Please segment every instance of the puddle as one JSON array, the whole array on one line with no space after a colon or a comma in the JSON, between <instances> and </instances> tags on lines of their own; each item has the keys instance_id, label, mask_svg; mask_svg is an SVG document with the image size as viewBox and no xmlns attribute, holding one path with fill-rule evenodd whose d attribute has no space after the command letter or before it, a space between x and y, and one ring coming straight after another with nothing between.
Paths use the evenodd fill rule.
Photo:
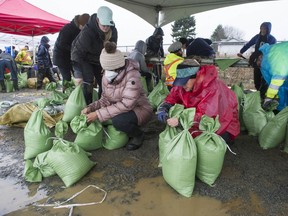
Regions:
<instances>
[{"instance_id":1,"label":"puddle","mask_svg":"<svg viewBox=\"0 0 288 216\"><path fill-rule=\"evenodd\" d=\"M46 192L42 190L37 190L38 186L34 185L32 185L30 189L26 186L23 186L20 184L10 179L0 179L0 189L1 193L0 200L0 215L3 215L16 210L21 209L30 204L38 200L42 199L46 197Z\"/></svg>"},{"instance_id":2,"label":"puddle","mask_svg":"<svg viewBox=\"0 0 288 216\"><path fill-rule=\"evenodd\" d=\"M183 197L177 193L168 185L166 183L162 177L143 179L133 188L124 188L123 191L113 191L107 194L107 196L103 203L95 205L74 207L72 215L79 215L92 216L96 215L121 216L142 216L140 215L151 216L159 215L172 216L178 215L185 216L211 216L211 212L213 212L213 216L230 216L227 212L229 208L224 206L220 201L207 197L193 196L190 198ZM36 208L30 206L18 211L8 215L25 215L33 216L39 215L42 210L47 215L69 215L69 209L55 209L52 207L38 207ZM93 188L88 188L87 190L75 198L67 204L75 203L80 204L100 201L102 198L104 193ZM55 196L48 198L54 201L62 201L66 200L86 187L84 186L76 185L76 186L68 188L63 191L58 193ZM45 203L48 199L45 198L36 203ZM17 205L19 209L21 206Z\"/></svg>"}]
</instances>

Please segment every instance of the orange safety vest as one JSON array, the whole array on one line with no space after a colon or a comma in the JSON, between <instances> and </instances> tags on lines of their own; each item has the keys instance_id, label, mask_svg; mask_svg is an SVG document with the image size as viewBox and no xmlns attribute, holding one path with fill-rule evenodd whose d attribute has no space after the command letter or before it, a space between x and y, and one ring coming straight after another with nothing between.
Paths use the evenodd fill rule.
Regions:
<instances>
[{"instance_id":1,"label":"orange safety vest","mask_svg":"<svg viewBox=\"0 0 288 216\"><path fill-rule=\"evenodd\" d=\"M177 59L172 62L166 65L165 64L163 69L165 74L165 85L171 87L173 86L173 83L175 79L174 80L173 76L169 75L169 70L173 64L177 62L178 61L183 60L181 59Z\"/></svg>"}]
</instances>

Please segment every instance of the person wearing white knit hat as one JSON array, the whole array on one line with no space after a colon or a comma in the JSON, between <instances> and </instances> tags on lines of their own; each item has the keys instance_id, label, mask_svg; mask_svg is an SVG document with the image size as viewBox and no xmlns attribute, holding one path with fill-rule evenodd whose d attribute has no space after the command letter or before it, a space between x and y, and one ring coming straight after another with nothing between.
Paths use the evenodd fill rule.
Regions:
<instances>
[{"instance_id":1,"label":"person wearing white knit hat","mask_svg":"<svg viewBox=\"0 0 288 216\"><path fill-rule=\"evenodd\" d=\"M149 122L153 115L153 110L146 95L141 82L139 70L139 64L133 60L125 58L122 52L117 49L117 45L112 42L106 42L100 56L100 62L103 69L105 69L102 80L102 87L103 91L100 99L90 104L85 108L83 109L81 113L86 115L88 123L97 120L101 122L112 120L112 124L116 129L125 133L131 138L126 145L127 150L134 150L139 148L142 144L144 140L144 133L141 129L142 126Z\"/></svg>"}]
</instances>

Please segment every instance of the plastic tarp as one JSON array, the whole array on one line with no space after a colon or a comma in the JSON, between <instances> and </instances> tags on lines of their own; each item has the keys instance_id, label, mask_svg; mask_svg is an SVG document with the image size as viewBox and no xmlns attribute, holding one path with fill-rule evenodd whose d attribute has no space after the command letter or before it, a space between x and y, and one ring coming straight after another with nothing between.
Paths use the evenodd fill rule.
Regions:
<instances>
[{"instance_id":1,"label":"plastic tarp","mask_svg":"<svg viewBox=\"0 0 288 216\"><path fill-rule=\"evenodd\" d=\"M69 23L69 21L56 16L45 11L23 0L0 0L0 32L5 33L18 35L35 36L48 34L52 34L60 31L61 28L67 23Z\"/></svg>"},{"instance_id":2,"label":"plastic tarp","mask_svg":"<svg viewBox=\"0 0 288 216\"><path fill-rule=\"evenodd\" d=\"M105 0L126 9L137 15L149 23L153 26L163 26L169 23L194 14L210 10L231 6L243 4L248 3L262 2L268 0L176 0L178 1L172 0Z\"/></svg>"}]
</instances>

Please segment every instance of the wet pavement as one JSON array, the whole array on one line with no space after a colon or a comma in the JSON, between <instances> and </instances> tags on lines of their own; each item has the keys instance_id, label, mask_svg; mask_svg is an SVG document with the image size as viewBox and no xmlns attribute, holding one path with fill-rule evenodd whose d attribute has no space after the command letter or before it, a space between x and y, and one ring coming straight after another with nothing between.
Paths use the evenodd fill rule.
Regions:
<instances>
[{"instance_id":1,"label":"wet pavement","mask_svg":"<svg viewBox=\"0 0 288 216\"><path fill-rule=\"evenodd\" d=\"M286 216L288 211L288 154L281 152L282 146L267 150L261 150L256 137L249 136L244 132L238 137L231 149L236 155L227 151L221 174L216 181L213 187L208 186L197 179L195 185L192 197L187 198L180 195L166 183L162 176L162 170L158 166L159 161L158 134L164 130L164 126L154 118L144 129L146 136L143 146L135 151L128 151L124 148L113 150L99 149L92 152L90 159L97 163L83 178L69 188L65 188L64 184L58 176L47 177L40 183L30 183L25 181L23 176L24 168L24 133L23 128L4 126L0 126L0 189L1 193L0 200L0 215L27 215L31 216L42 215L69 215L69 208L54 209L50 206L38 206L42 204L55 204L55 202L63 202L89 185L94 185L106 191L107 195L106 199L101 203L88 206L78 206L73 208L72 215L78 215L137 216L174 215L187 216ZM16 100L20 102L32 101L47 95L29 89L18 93L0 93L0 101L7 100ZM93 188L89 188L66 204L81 204L101 201L104 192ZM70 129L64 138L73 142L75 135Z\"/></svg>"}]
</instances>

